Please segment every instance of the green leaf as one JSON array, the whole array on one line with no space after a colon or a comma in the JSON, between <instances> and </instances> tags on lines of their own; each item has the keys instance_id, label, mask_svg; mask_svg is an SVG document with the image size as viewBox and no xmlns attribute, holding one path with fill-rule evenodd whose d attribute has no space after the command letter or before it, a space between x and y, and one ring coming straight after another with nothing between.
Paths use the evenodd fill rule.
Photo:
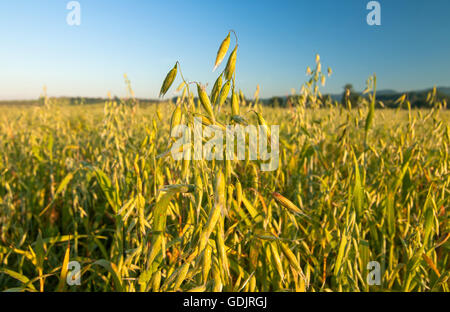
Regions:
<instances>
[{"instance_id":1,"label":"green leaf","mask_svg":"<svg viewBox=\"0 0 450 312\"><path fill-rule=\"evenodd\" d=\"M9 269L5 268L0 268L0 273L2 273L6 274L15 279L23 283L25 287L26 286L29 287L34 290L36 290L34 286L29 279L25 276L19 273Z\"/></svg>"}]
</instances>

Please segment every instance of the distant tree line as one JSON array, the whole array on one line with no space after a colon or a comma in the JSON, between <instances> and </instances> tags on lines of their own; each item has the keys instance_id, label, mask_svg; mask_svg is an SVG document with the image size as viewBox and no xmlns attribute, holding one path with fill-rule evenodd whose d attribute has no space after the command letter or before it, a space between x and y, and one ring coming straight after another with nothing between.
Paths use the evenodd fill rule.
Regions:
<instances>
[{"instance_id":1,"label":"distant tree line","mask_svg":"<svg viewBox=\"0 0 450 312\"><path fill-rule=\"evenodd\" d=\"M346 108L346 96L350 99L353 108L360 104L363 98L367 98L367 96L355 91L351 84L345 84L343 93L341 95L323 94L321 100L324 106L335 105L342 105ZM292 95L288 96L273 96L273 97L259 100L263 105L275 108L288 108L296 105L300 99L300 95ZM103 98L74 97L49 98L58 105L66 106L102 104L107 100ZM398 108L399 105L398 100L403 94L395 91L384 91L382 90L377 92L376 98L377 102L377 108L383 107L390 108ZM410 101L412 108L430 108L429 94L433 90L424 90L422 91L413 91L405 93L406 99ZM10 100L0 101L0 105L31 105L38 106L44 104L44 98L40 98L35 100ZM434 96L434 102L450 103L450 88L442 88L445 92L441 91L438 87ZM133 99L133 102L139 103L139 105L144 106L155 104L162 101L155 99ZM113 100L128 103L131 99L120 99L114 96ZM171 101L176 102L176 96ZM402 108L408 108L404 104Z\"/></svg>"},{"instance_id":2,"label":"distant tree line","mask_svg":"<svg viewBox=\"0 0 450 312\"><path fill-rule=\"evenodd\" d=\"M428 97L432 90L428 90L418 91L414 91L403 93L392 91L378 91L376 97L377 103L376 107L379 108L383 107L388 108L398 108L399 106L398 99L404 94L406 94L406 99L410 101L411 105L411 108L431 108L430 102ZM342 105L346 107L346 98L348 95L353 107L355 107L362 102L362 99L367 98L367 96L355 91L351 84L345 84L343 93L339 95L324 94L322 97L322 103ZM277 96L267 99L262 99L260 100L264 105L272 107L281 107L285 108L295 104L299 99L300 95L293 95L284 97ZM447 103L447 108L449 108L450 98L450 93L445 93L437 89L434 98L434 102ZM407 108L405 104L401 108Z\"/></svg>"}]
</instances>

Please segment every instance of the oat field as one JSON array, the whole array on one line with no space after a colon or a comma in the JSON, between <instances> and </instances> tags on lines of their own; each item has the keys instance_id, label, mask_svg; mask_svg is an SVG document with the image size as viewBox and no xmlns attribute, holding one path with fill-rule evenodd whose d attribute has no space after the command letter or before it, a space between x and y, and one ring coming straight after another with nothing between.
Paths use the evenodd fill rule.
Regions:
<instances>
[{"instance_id":1,"label":"oat field","mask_svg":"<svg viewBox=\"0 0 450 312\"><path fill-rule=\"evenodd\" d=\"M309 80L291 97L290 108L270 108L259 102L258 95L246 99L238 90L238 71L235 67L238 46L230 47L230 34L223 42L216 58L218 79L208 94L201 83L184 81L179 62L162 81L161 93L178 90L178 100L143 106L133 96L131 85L129 98L108 100L102 105L67 106L45 97L41 106L0 108L0 291L152 291L315 291L449 291L450 209L450 112L429 93L429 110L411 110L406 97L398 100L399 109L377 108L375 75L367 81L366 97L357 103L335 103L321 95L320 87L330 73L323 73L319 56L308 73ZM214 124L220 127L227 124L279 125L279 167L273 171L260 171L260 160L174 160L168 152L173 142L169 131L179 124L191 124L194 116L203 118L204 125ZM79 263L80 272L75 275L69 263ZM368 283L379 274L379 283ZM80 283L68 284L68 276Z\"/></svg>"}]
</instances>

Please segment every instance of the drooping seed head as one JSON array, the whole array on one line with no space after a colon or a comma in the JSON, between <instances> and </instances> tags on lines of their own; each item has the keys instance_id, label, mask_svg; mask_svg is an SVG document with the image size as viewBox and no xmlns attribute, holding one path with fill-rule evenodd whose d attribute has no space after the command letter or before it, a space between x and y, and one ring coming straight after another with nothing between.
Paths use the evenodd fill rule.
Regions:
<instances>
[{"instance_id":1,"label":"drooping seed head","mask_svg":"<svg viewBox=\"0 0 450 312\"><path fill-rule=\"evenodd\" d=\"M213 71L217 70L216 69L220 64L223 60L228 50L230 43L230 31L227 36L223 41L217 53L215 64Z\"/></svg>"},{"instance_id":2,"label":"drooping seed head","mask_svg":"<svg viewBox=\"0 0 450 312\"><path fill-rule=\"evenodd\" d=\"M198 83L197 84L197 90L199 99L203 107L209 116L213 121L214 122L215 120L214 115L211 104L210 100L205 90L205 88Z\"/></svg>"},{"instance_id":3,"label":"drooping seed head","mask_svg":"<svg viewBox=\"0 0 450 312\"><path fill-rule=\"evenodd\" d=\"M236 46L229 57L225 70L225 76L226 80L230 80L232 77L235 71L236 62L237 54L237 50L238 46L236 44Z\"/></svg>"},{"instance_id":4,"label":"drooping seed head","mask_svg":"<svg viewBox=\"0 0 450 312\"><path fill-rule=\"evenodd\" d=\"M258 84L255 92L254 95L255 100L259 98L260 87Z\"/></svg>"},{"instance_id":5,"label":"drooping seed head","mask_svg":"<svg viewBox=\"0 0 450 312\"><path fill-rule=\"evenodd\" d=\"M223 104L227 98L231 87L231 84L229 80L223 85L223 86L220 92L220 95L218 100L218 104L219 106L223 105Z\"/></svg>"},{"instance_id":6,"label":"drooping seed head","mask_svg":"<svg viewBox=\"0 0 450 312\"><path fill-rule=\"evenodd\" d=\"M239 94L240 100L243 106L247 105L245 103L245 97L242 91L243 90L239 90Z\"/></svg>"},{"instance_id":7,"label":"drooping seed head","mask_svg":"<svg viewBox=\"0 0 450 312\"><path fill-rule=\"evenodd\" d=\"M232 120L239 124L241 124L247 126L248 124L248 123L245 119L245 118L239 115L233 115L232 118Z\"/></svg>"},{"instance_id":8,"label":"drooping seed head","mask_svg":"<svg viewBox=\"0 0 450 312\"><path fill-rule=\"evenodd\" d=\"M217 205L221 205L222 211L223 212L226 207L225 206L225 202L226 192L225 194L226 186L226 181L225 176L222 170L219 170L217 174L215 190L215 204Z\"/></svg>"},{"instance_id":9,"label":"drooping seed head","mask_svg":"<svg viewBox=\"0 0 450 312\"><path fill-rule=\"evenodd\" d=\"M160 93L160 97L165 95L168 90L174 81L177 74L177 64L178 66L177 62L174 67L170 70L165 79L161 88Z\"/></svg>"},{"instance_id":10,"label":"drooping seed head","mask_svg":"<svg viewBox=\"0 0 450 312\"><path fill-rule=\"evenodd\" d=\"M158 106L156 110L156 115L157 113L158 120L162 120L162 116L159 106Z\"/></svg>"},{"instance_id":11,"label":"drooping seed head","mask_svg":"<svg viewBox=\"0 0 450 312\"><path fill-rule=\"evenodd\" d=\"M213 87L211 94L211 101L213 105L215 105L217 100L219 97L220 91L222 87L222 75L220 75L217 79Z\"/></svg>"},{"instance_id":12,"label":"drooping seed head","mask_svg":"<svg viewBox=\"0 0 450 312\"><path fill-rule=\"evenodd\" d=\"M272 195L273 198L280 204L292 212L297 213L301 213L302 215L302 211L293 203L291 201L280 194L276 192L273 192Z\"/></svg>"},{"instance_id":13,"label":"drooping seed head","mask_svg":"<svg viewBox=\"0 0 450 312\"><path fill-rule=\"evenodd\" d=\"M232 114L234 115L238 115L240 114L239 109L239 101L237 93L233 90L232 93L232 98L231 102L232 106Z\"/></svg>"},{"instance_id":14,"label":"drooping seed head","mask_svg":"<svg viewBox=\"0 0 450 312\"><path fill-rule=\"evenodd\" d=\"M196 113L194 113L194 116L201 119L201 121L202 125L206 126L210 126L217 127L223 130L226 130L226 128L222 123L215 121L215 124L209 117L202 114Z\"/></svg>"},{"instance_id":15,"label":"drooping seed head","mask_svg":"<svg viewBox=\"0 0 450 312\"><path fill-rule=\"evenodd\" d=\"M264 125L267 126L267 124L265 120L262 115L262 114L259 113L255 111L254 112L256 115L258 120L258 124L260 125Z\"/></svg>"},{"instance_id":16,"label":"drooping seed head","mask_svg":"<svg viewBox=\"0 0 450 312\"><path fill-rule=\"evenodd\" d=\"M242 186L239 180L237 180L236 187L236 199L238 207L240 207L242 202Z\"/></svg>"},{"instance_id":17,"label":"drooping seed head","mask_svg":"<svg viewBox=\"0 0 450 312\"><path fill-rule=\"evenodd\" d=\"M184 81L180 83L176 90L176 92L177 92L181 91L184 86L185 86L185 82Z\"/></svg>"},{"instance_id":18,"label":"drooping seed head","mask_svg":"<svg viewBox=\"0 0 450 312\"><path fill-rule=\"evenodd\" d=\"M263 126L266 132L267 137L270 141L271 136L271 132L269 127L262 115L262 114L259 113L255 111L253 112L257 115L258 123L259 126Z\"/></svg>"},{"instance_id":19,"label":"drooping seed head","mask_svg":"<svg viewBox=\"0 0 450 312\"><path fill-rule=\"evenodd\" d=\"M297 270L299 274L301 272L301 268L295 255L294 254L286 244L280 241L277 241L279 244L284 255L288 260L289 264L296 270Z\"/></svg>"},{"instance_id":20,"label":"drooping seed head","mask_svg":"<svg viewBox=\"0 0 450 312\"><path fill-rule=\"evenodd\" d=\"M170 132L177 126L181 124L182 114L181 105L178 105L173 112L172 115L171 119Z\"/></svg>"}]
</instances>

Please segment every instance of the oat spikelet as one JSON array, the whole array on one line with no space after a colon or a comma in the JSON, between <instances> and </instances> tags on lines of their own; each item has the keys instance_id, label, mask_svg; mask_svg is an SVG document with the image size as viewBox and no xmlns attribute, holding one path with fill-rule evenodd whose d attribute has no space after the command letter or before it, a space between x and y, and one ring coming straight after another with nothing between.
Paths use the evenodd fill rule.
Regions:
<instances>
[{"instance_id":1,"label":"oat spikelet","mask_svg":"<svg viewBox=\"0 0 450 312\"><path fill-rule=\"evenodd\" d=\"M214 123L215 119L211 104L210 100L205 90L205 88L198 83L197 82L197 86L198 96L203 107L210 117Z\"/></svg>"},{"instance_id":2,"label":"oat spikelet","mask_svg":"<svg viewBox=\"0 0 450 312\"><path fill-rule=\"evenodd\" d=\"M220 64L223 60L228 50L230 43L230 31L227 36L223 41L217 53L215 64L213 71L215 71Z\"/></svg>"},{"instance_id":3,"label":"oat spikelet","mask_svg":"<svg viewBox=\"0 0 450 312\"><path fill-rule=\"evenodd\" d=\"M237 50L238 46L236 45L229 58L225 69L225 76L226 80L230 80L232 77L235 71L236 62L237 54Z\"/></svg>"},{"instance_id":4,"label":"oat spikelet","mask_svg":"<svg viewBox=\"0 0 450 312\"><path fill-rule=\"evenodd\" d=\"M222 75L220 75L217 79L214 85L210 95L212 104L215 105L219 96L220 91L222 87Z\"/></svg>"},{"instance_id":5,"label":"oat spikelet","mask_svg":"<svg viewBox=\"0 0 450 312\"><path fill-rule=\"evenodd\" d=\"M239 105L239 101L237 93L233 90L232 93L232 98L231 102L232 106L232 114L234 115L238 115L240 114Z\"/></svg>"},{"instance_id":6,"label":"oat spikelet","mask_svg":"<svg viewBox=\"0 0 450 312\"><path fill-rule=\"evenodd\" d=\"M174 81L177 74L177 64L178 66L177 62L174 67L170 70L165 79L161 88L160 93L160 97L165 95L168 90Z\"/></svg>"},{"instance_id":7,"label":"oat spikelet","mask_svg":"<svg viewBox=\"0 0 450 312\"><path fill-rule=\"evenodd\" d=\"M293 203L291 201L280 194L276 192L273 192L272 195L275 200L284 207L288 209L288 210L292 212L297 213L303 214L301 210Z\"/></svg>"},{"instance_id":8,"label":"oat spikelet","mask_svg":"<svg viewBox=\"0 0 450 312\"><path fill-rule=\"evenodd\" d=\"M226 100L228 96L231 86L230 81L227 81L223 86L220 92L220 95L218 99L218 103L219 107L223 105L223 104Z\"/></svg>"}]
</instances>

